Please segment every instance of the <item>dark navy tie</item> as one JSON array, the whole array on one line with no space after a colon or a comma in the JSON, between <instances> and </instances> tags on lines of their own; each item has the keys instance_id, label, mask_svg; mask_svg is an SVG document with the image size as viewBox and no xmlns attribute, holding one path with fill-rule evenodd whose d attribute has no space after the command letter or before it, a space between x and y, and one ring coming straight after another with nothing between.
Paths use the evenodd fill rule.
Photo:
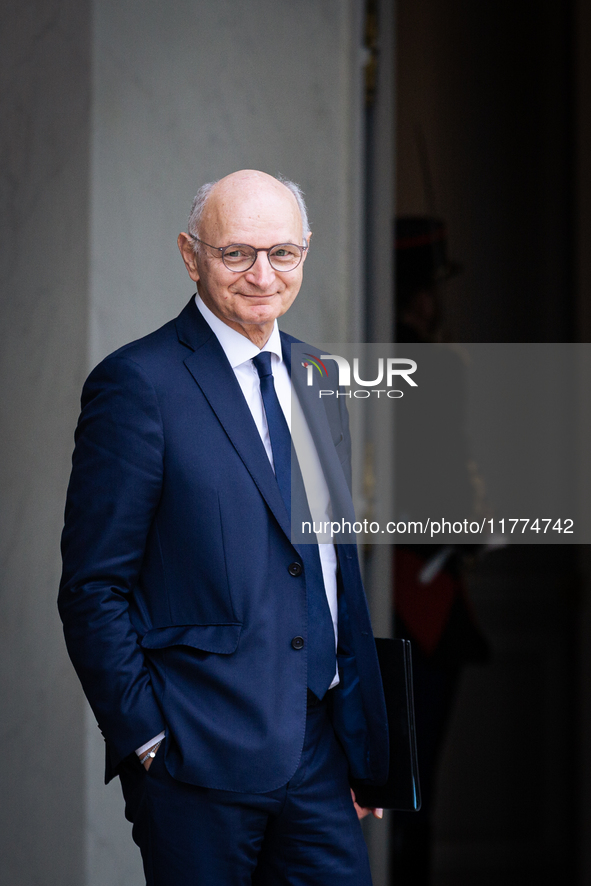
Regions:
<instances>
[{"instance_id":1,"label":"dark navy tie","mask_svg":"<svg viewBox=\"0 0 591 886\"><path fill-rule=\"evenodd\" d=\"M300 554L303 562L307 599L308 629L308 686L319 699L323 697L335 675L336 667L334 630L324 584L317 543L300 545ZM291 519L292 481L294 493L301 501L306 502L303 481L295 453L292 460L292 443L289 428L275 391L270 352L264 351L252 359L259 375L261 392L270 436L276 479L284 502Z\"/></svg>"}]
</instances>

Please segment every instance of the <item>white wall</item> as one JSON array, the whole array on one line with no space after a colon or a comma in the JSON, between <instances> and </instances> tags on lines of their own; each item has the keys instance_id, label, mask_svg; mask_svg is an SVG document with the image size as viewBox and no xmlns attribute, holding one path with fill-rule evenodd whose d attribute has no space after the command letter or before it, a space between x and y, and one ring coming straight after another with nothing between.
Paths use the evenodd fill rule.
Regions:
<instances>
[{"instance_id":1,"label":"white wall","mask_svg":"<svg viewBox=\"0 0 591 886\"><path fill-rule=\"evenodd\" d=\"M82 693L67 657L55 602L60 571L59 544L74 425L86 360L88 161L89 109L89 9L84 0L48 0L42 4L3 4L0 13L0 178L2 233L0 237L0 718L0 882L12 886L79 886L83 875L83 793L85 774Z\"/></svg>"}]
</instances>

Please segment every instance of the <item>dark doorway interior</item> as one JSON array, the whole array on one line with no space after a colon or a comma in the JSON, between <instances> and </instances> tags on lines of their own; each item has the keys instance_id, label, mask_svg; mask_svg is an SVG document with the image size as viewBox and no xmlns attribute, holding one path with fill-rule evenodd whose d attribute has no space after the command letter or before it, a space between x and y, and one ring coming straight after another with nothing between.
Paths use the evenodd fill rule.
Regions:
<instances>
[{"instance_id":1,"label":"dark doorway interior","mask_svg":"<svg viewBox=\"0 0 591 886\"><path fill-rule=\"evenodd\" d=\"M445 0L398 0L396 29L397 177L397 214L437 214L448 222L450 252L464 267L464 273L449 285L445 298L446 337L450 341L575 341L579 337L574 286L574 233L573 10L565 0L502 0L493 4ZM514 546L481 559L469 576L473 607L493 650L490 664L465 668L439 768L434 813L434 864L431 882L437 886L519 886L583 882L578 873L579 760L576 753L578 664L576 630L579 602L579 550L574 546ZM402 883L393 869L391 883Z\"/></svg>"}]
</instances>

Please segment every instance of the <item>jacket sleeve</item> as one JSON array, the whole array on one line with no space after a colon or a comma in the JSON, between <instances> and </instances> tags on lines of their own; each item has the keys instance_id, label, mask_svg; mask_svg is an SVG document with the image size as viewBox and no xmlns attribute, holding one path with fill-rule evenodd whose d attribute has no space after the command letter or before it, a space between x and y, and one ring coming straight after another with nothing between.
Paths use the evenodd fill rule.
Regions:
<instances>
[{"instance_id":1,"label":"jacket sleeve","mask_svg":"<svg viewBox=\"0 0 591 886\"><path fill-rule=\"evenodd\" d=\"M163 473L164 436L156 392L143 369L128 357L118 356L108 358L91 373L82 393L82 410L76 433L72 472L68 491L62 544L63 570L58 603L69 653L84 690L111 751L111 761L114 766L152 736L158 734L165 725L151 685L137 633L130 618L130 608L138 580L148 535L160 496Z\"/></svg>"}]
</instances>

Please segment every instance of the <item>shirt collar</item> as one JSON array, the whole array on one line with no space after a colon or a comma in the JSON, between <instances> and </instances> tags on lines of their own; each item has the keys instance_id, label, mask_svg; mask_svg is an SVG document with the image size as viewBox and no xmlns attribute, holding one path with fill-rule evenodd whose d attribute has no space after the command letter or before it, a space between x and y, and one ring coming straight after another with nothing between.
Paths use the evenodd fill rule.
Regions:
<instances>
[{"instance_id":1,"label":"shirt collar","mask_svg":"<svg viewBox=\"0 0 591 886\"><path fill-rule=\"evenodd\" d=\"M271 336L261 350L246 337L229 326L214 314L204 303L198 293L195 298L198 309L216 336L225 353L228 360L233 369L253 358L262 351L268 351L275 355L279 361L283 360L279 328L275 320Z\"/></svg>"}]
</instances>

